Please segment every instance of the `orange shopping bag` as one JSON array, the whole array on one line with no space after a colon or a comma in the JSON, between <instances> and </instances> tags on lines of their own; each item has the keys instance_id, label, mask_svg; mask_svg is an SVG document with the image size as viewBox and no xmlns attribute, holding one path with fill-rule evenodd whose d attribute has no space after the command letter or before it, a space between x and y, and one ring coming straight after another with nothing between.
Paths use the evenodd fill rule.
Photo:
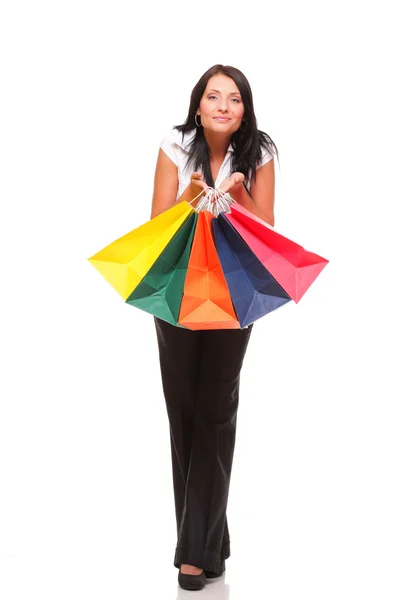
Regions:
<instances>
[{"instance_id":1,"label":"orange shopping bag","mask_svg":"<svg viewBox=\"0 0 400 600\"><path fill-rule=\"evenodd\" d=\"M178 323L192 330L217 329L240 329L240 325L235 312L228 287L213 239L212 224L213 215L208 211L200 211L198 218L188 265Z\"/></svg>"}]
</instances>

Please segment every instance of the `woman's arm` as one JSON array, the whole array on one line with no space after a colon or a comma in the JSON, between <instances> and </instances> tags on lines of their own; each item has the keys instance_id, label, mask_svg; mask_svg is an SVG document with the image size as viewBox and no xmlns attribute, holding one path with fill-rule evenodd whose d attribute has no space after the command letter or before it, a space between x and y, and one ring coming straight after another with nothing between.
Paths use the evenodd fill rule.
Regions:
<instances>
[{"instance_id":1,"label":"woman's arm","mask_svg":"<svg viewBox=\"0 0 400 600\"><path fill-rule=\"evenodd\" d=\"M272 158L268 163L257 169L257 179L250 185L251 198L243 184L244 176L240 173L234 173L221 184L220 188L224 191L228 191L232 198L258 217L265 221L273 227L275 222L274 212L275 179L274 168L274 161ZM240 182L235 183L235 176L240 176Z\"/></svg>"},{"instance_id":2,"label":"woman's arm","mask_svg":"<svg viewBox=\"0 0 400 600\"><path fill-rule=\"evenodd\" d=\"M167 155L161 148L159 149L154 178L154 186L151 213L151 219L173 206L175 202L178 191L178 167Z\"/></svg>"},{"instance_id":3,"label":"woman's arm","mask_svg":"<svg viewBox=\"0 0 400 600\"><path fill-rule=\"evenodd\" d=\"M164 151L160 148L156 165L154 180L154 187L151 214L151 219L170 208L177 203L184 201L190 202L194 198L206 187L206 183L202 180L201 173L197 172L192 174L191 182L186 188L180 197L176 199L179 187L178 170L177 166L167 155ZM195 207L202 197L201 195L191 206Z\"/></svg>"}]
</instances>

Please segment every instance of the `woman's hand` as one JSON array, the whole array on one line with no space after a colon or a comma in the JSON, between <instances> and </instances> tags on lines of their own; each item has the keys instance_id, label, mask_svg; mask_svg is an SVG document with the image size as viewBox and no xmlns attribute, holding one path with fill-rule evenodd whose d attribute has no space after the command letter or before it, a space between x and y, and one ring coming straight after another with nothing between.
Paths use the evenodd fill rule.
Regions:
<instances>
[{"instance_id":1,"label":"woman's hand","mask_svg":"<svg viewBox=\"0 0 400 600\"><path fill-rule=\"evenodd\" d=\"M225 193L227 192L238 195L240 193L245 177L243 173L235 172L229 177L225 179L219 187L220 190ZM200 171L192 172L190 183L188 187L190 191L191 198L200 197L191 205L196 206L203 196L198 196L202 191L209 187L202 177L202 173ZM215 197L212 201L216 201Z\"/></svg>"},{"instance_id":2,"label":"woman's hand","mask_svg":"<svg viewBox=\"0 0 400 600\"><path fill-rule=\"evenodd\" d=\"M218 188L223 192L228 192L231 194L235 194L241 187L244 181L245 177L242 172L234 172L231 176L224 180Z\"/></svg>"},{"instance_id":3,"label":"woman's hand","mask_svg":"<svg viewBox=\"0 0 400 600\"><path fill-rule=\"evenodd\" d=\"M200 171L192 172L190 184L191 193L193 194L193 198L200 194L200 192L204 189L208 187L206 183L202 178L202 174Z\"/></svg>"}]
</instances>

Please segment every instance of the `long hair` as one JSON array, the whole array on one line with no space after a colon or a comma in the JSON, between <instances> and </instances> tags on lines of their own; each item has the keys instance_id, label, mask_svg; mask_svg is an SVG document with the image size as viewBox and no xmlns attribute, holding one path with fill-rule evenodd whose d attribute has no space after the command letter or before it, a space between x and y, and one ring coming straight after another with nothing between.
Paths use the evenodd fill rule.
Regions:
<instances>
[{"instance_id":1,"label":"long hair","mask_svg":"<svg viewBox=\"0 0 400 600\"><path fill-rule=\"evenodd\" d=\"M261 160L263 148L267 149L272 155L276 154L279 162L279 154L276 146L268 134L257 129L257 120L255 115L251 87L245 75L239 70L231 66L216 64L206 71L200 78L192 90L187 118L183 124L174 126L174 128L182 133L182 142L185 133L192 131L196 128L196 133L188 149L189 154L186 166L192 161L194 171L201 168L207 185L214 187L210 164L210 154L209 149L202 126L196 126L195 116L209 79L214 75L221 73L233 79L239 89L244 105L244 111L242 123L245 127L242 132L240 128L230 136L234 152L233 153L230 175L234 172L242 172L245 176L245 185L247 192L251 195L246 183L246 177L250 183L256 176L257 163Z\"/></svg>"}]
</instances>

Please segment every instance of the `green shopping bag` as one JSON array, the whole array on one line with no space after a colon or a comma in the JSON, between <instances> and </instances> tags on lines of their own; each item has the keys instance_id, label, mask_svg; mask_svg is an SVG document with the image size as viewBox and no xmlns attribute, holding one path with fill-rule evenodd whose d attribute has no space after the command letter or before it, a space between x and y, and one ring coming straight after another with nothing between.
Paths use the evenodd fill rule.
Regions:
<instances>
[{"instance_id":1,"label":"green shopping bag","mask_svg":"<svg viewBox=\"0 0 400 600\"><path fill-rule=\"evenodd\" d=\"M181 327L178 323L178 319L192 243L199 213L194 212L183 224L154 263L142 280L128 297L126 302L174 325Z\"/></svg>"}]
</instances>

